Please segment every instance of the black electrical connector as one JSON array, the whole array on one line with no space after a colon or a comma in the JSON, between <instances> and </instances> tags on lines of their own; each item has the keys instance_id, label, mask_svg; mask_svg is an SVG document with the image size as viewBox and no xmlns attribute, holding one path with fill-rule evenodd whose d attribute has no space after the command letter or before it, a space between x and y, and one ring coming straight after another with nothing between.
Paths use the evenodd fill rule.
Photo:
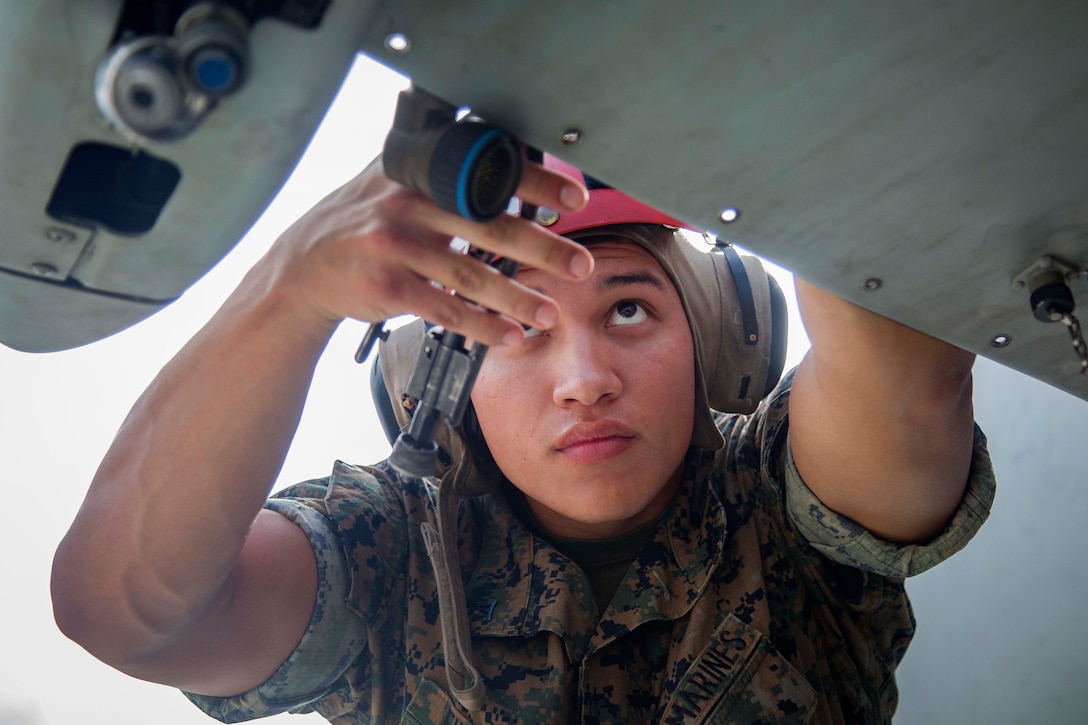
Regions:
<instances>
[{"instance_id":1,"label":"black electrical connector","mask_svg":"<svg viewBox=\"0 0 1088 725\"><path fill-rule=\"evenodd\" d=\"M383 168L390 178L432 198L439 207L474 221L491 221L507 209L520 181L523 165L523 155L516 138L510 133L472 117L457 121L457 108L414 86L399 95L393 127L386 140L383 153Z\"/></svg>"}]
</instances>

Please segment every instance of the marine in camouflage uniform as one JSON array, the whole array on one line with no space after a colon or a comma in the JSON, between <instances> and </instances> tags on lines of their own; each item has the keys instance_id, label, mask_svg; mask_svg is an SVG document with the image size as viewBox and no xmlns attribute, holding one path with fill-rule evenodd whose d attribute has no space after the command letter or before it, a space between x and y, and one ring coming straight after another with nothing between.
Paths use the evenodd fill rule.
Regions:
<instances>
[{"instance_id":1,"label":"marine in camouflage uniform","mask_svg":"<svg viewBox=\"0 0 1088 725\"><path fill-rule=\"evenodd\" d=\"M964 546L986 516L995 487L983 441L970 422L970 355L799 284L814 351L792 376L779 383L785 312L762 265L727 248L707 254L686 241L673 220L611 189L584 190L545 168L526 168L521 191L528 203L562 206L551 231L512 216L480 227L443 212L384 177L377 161L291 226L196 337L164 368L126 419L53 563L54 611L62 630L104 661L133 676L203 692L192 699L220 720L237 721L284 711L315 710L334 722L878 722L890 718L897 700L893 674L914 629L902 581ZM338 464L330 478L299 485L265 503L280 455L287 449L316 362L336 325L348 317L371 320L413 311L494 346L514 335L523 346L492 349L477 380L468 423L438 428L441 467L435 479L403 481L385 464L366 469ZM448 250L450 237L463 234L472 243L527 264L519 286ZM405 365L393 344L422 322L395 331L379 356L399 429L405 427ZM462 286L479 304L512 314L504 321L435 288L431 279ZM905 541L928 541L923 547L883 543L831 507ZM513 321L540 327L523 336Z\"/></svg>"},{"instance_id":2,"label":"marine in camouflage uniform","mask_svg":"<svg viewBox=\"0 0 1088 725\"><path fill-rule=\"evenodd\" d=\"M268 681L247 693L225 698L190 695L206 712L229 723L285 711L316 711L335 723L385 722L434 723L697 723L857 723L890 721L898 698L893 674L915 630L903 580L940 562L966 544L988 515L995 483L981 432L976 429L971 474L957 509L942 533L923 546L889 544L824 505L803 482L791 456L788 414L793 375L787 377L760 403L763 393L777 380L770 334L749 335L742 297L751 294L759 330L766 333L775 319L772 284L754 259L728 261L696 250L651 211L634 210L630 199L608 190L594 190L590 207L615 203L607 231L653 255L678 292L694 341L696 420L677 495L658 517L619 539L580 547L544 531L515 487L478 460L479 446L464 429L440 429L446 455L435 480L402 480L387 463L366 469L338 464L330 478L294 486L267 503L305 531L318 560L318 594L309 627L291 656ZM410 355L392 343L380 352L390 400L401 402L417 342ZM568 218L562 233L580 240L600 229ZM407 412L396 406L399 428L407 428ZM614 226L636 212L642 224ZM598 547L605 557L586 556Z\"/></svg>"},{"instance_id":3,"label":"marine in camouflage uniform","mask_svg":"<svg viewBox=\"0 0 1088 725\"><path fill-rule=\"evenodd\" d=\"M338 463L331 477L287 489L267 504L304 528L319 559L319 595L309 628L295 652L264 685L231 699L189 695L207 714L229 723L287 711L317 711L332 722L522 723L855 723L890 722L897 698L894 671L912 638L914 623L903 579L930 568L964 546L988 515L996 486L983 435L976 429L970 480L960 506L943 533L925 546L887 544L821 504L800 479L790 456L788 426L790 374L752 416L717 416L727 446L712 455L690 454L686 477L671 508L658 520L601 617L586 573L516 515L504 493L462 499L457 518L459 551L474 650L487 694L482 711L465 711L446 690L437 593L423 530L436 525L436 490L432 484L400 480L387 464L365 469Z\"/></svg>"}]
</instances>

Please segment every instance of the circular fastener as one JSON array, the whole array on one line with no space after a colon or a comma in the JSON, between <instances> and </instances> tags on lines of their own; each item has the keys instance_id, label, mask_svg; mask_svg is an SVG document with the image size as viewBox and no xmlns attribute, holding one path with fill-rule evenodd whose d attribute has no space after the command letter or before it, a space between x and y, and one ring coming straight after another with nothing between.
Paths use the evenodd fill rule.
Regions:
<instances>
[{"instance_id":1,"label":"circular fastener","mask_svg":"<svg viewBox=\"0 0 1088 725\"><path fill-rule=\"evenodd\" d=\"M412 398L406 394L402 397L402 407L407 411L411 412L415 409L416 405L416 401Z\"/></svg>"},{"instance_id":2,"label":"circular fastener","mask_svg":"<svg viewBox=\"0 0 1088 725\"><path fill-rule=\"evenodd\" d=\"M52 276L58 274L58 269L53 265L42 262L35 262L30 265L30 270L35 274L42 276Z\"/></svg>"},{"instance_id":3,"label":"circular fastener","mask_svg":"<svg viewBox=\"0 0 1088 725\"><path fill-rule=\"evenodd\" d=\"M876 291L881 287L883 283L881 279L873 277L868 279L862 284L862 288L866 291Z\"/></svg>"},{"instance_id":4,"label":"circular fastener","mask_svg":"<svg viewBox=\"0 0 1088 725\"><path fill-rule=\"evenodd\" d=\"M538 207L535 218L537 223L543 226L551 226L559 221L560 215L558 211L545 207Z\"/></svg>"},{"instance_id":5,"label":"circular fastener","mask_svg":"<svg viewBox=\"0 0 1088 725\"><path fill-rule=\"evenodd\" d=\"M1002 348L1007 346L1012 342L1012 337L1007 334L997 334L991 338L990 345L995 348Z\"/></svg>"},{"instance_id":6,"label":"circular fastener","mask_svg":"<svg viewBox=\"0 0 1088 725\"><path fill-rule=\"evenodd\" d=\"M563 131L561 138L562 143L566 145L573 145L581 141L582 134L579 129L571 128Z\"/></svg>"},{"instance_id":7,"label":"circular fastener","mask_svg":"<svg viewBox=\"0 0 1088 725\"><path fill-rule=\"evenodd\" d=\"M407 54L411 49L411 41L404 33L397 32L389 35L385 40L385 46L391 52L397 54Z\"/></svg>"},{"instance_id":8,"label":"circular fastener","mask_svg":"<svg viewBox=\"0 0 1088 725\"><path fill-rule=\"evenodd\" d=\"M50 227L45 230L45 235L48 240L55 243L69 243L76 240L76 234L69 230L59 227Z\"/></svg>"},{"instance_id":9,"label":"circular fastener","mask_svg":"<svg viewBox=\"0 0 1088 725\"><path fill-rule=\"evenodd\" d=\"M758 340L758 335L754 333L750 333L752 334L749 334L748 339L750 343L756 343Z\"/></svg>"},{"instance_id":10,"label":"circular fastener","mask_svg":"<svg viewBox=\"0 0 1088 725\"><path fill-rule=\"evenodd\" d=\"M733 207L728 207L720 211L719 218L723 223L732 223L739 219L740 214L739 210Z\"/></svg>"}]
</instances>

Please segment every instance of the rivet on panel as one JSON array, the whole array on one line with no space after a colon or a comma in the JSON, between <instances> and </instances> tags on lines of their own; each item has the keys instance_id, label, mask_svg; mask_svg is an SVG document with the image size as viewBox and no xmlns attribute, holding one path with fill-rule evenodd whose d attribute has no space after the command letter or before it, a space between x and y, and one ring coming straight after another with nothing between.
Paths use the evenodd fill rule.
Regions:
<instances>
[{"instance_id":1,"label":"rivet on panel","mask_svg":"<svg viewBox=\"0 0 1088 725\"><path fill-rule=\"evenodd\" d=\"M411 49L411 41L405 34L397 32L389 35L385 40L385 46L391 52L397 54L407 54Z\"/></svg>"}]
</instances>

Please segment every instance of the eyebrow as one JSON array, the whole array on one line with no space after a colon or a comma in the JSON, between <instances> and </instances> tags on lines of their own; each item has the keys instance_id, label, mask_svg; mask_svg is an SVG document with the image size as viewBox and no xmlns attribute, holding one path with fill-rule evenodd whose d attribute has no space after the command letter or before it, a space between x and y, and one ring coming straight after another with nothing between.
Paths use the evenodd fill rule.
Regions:
<instances>
[{"instance_id":1,"label":"eyebrow","mask_svg":"<svg viewBox=\"0 0 1088 725\"><path fill-rule=\"evenodd\" d=\"M626 286L646 284L660 290L666 290L666 283L658 276L649 272L636 272L634 273L618 274L601 277L596 281L594 286L598 291L602 292Z\"/></svg>"},{"instance_id":2,"label":"eyebrow","mask_svg":"<svg viewBox=\"0 0 1088 725\"><path fill-rule=\"evenodd\" d=\"M633 272L627 273L610 275L598 278L594 284L594 288L599 292L603 292L627 286L644 284L665 292L668 288L667 283L659 276L650 272ZM546 294L542 287L534 285L527 285L527 287L541 294Z\"/></svg>"}]
</instances>

